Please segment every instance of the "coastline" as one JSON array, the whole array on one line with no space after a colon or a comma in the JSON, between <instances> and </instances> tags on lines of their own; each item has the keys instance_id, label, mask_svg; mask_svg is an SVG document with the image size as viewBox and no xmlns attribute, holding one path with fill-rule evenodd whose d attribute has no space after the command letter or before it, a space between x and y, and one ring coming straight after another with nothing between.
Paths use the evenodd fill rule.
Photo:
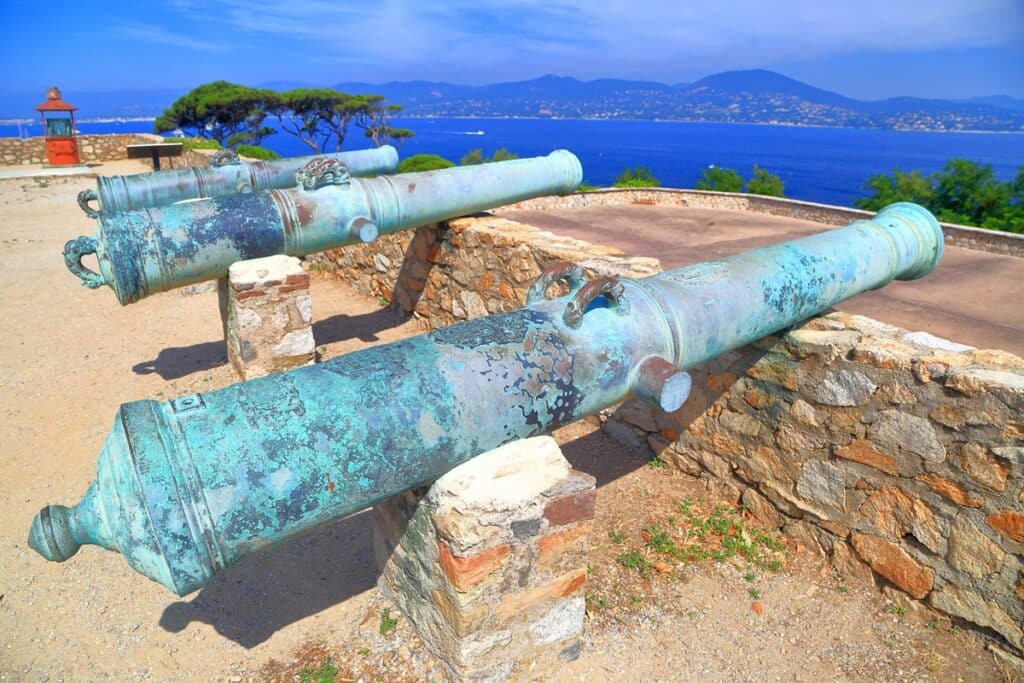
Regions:
<instances>
[{"instance_id":1,"label":"coastline","mask_svg":"<svg viewBox=\"0 0 1024 683\"><path fill-rule=\"evenodd\" d=\"M1024 130L949 129L939 128L904 128L828 125L803 123L743 121L732 121L708 119L678 119L614 117L579 117L533 116L524 115L516 116L425 115L405 114L394 118L417 120L542 120L576 122L635 122L681 124L707 124L831 130L856 130L886 132L907 133L981 134L988 135L1024 135ZM92 118L78 118L77 123L128 123L151 122L156 120L157 116L127 117L104 116ZM37 125L37 119L24 117L22 118L0 118L0 125Z\"/></svg>"}]
</instances>

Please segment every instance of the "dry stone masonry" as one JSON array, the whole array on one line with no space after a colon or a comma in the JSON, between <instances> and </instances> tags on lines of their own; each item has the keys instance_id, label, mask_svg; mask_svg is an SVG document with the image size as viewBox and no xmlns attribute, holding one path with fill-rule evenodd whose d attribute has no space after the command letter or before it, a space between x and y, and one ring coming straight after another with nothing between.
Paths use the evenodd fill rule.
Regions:
<instances>
[{"instance_id":1,"label":"dry stone masonry","mask_svg":"<svg viewBox=\"0 0 1024 683\"><path fill-rule=\"evenodd\" d=\"M1018 651L1024 648L1024 504L1024 360L1005 352L976 349L836 311L788 332L726 355L695 371L695 390L688 404L672 415L661 413L632 400L604 416L606 432L635 448L648 448L675 467L705 479L715 492L743 505L766 524L780 528L831 560L842 574L888 583L946 613L997 633Z\"/></svg>"},{"instance_id":2,"label":"dry stone masonry","mask_svg":"<svg viewBox=\"0 0 1024 683\"><path fill-rule=\"evenodd\" d=\"M76 136L82 163L89 163L126 159L126 146L132 144L145 144L163 141L161 135L139 134L82 135ZM39 165L47 163L44 138L40 137L23 138L9 137L0 137L0 165Z\"/></svg>"},{"instance_id":3,"label":"dry stone masonry","mask_svg":"<svg viewBox=\"0 0 1024 683\"><path fill-rule=\"evenodd\" d=\"M396 603L455 680L504 680L516 674L542 678L560 662L578 658L585 610L583 587L587 578L586 555L595 505L595 479L572 469L551 437L537 437L511 443L482 455L446 474L425 491L408 492L375 507L375 546L382 573L377 584L383 594Z\"/></svg>"},{"instance_id":4,"label":"dry stone masonry","mask_svg":"<svg viewBox=\"0 0 1024 683\"><path fill-rule=\"evenodd\" d=\"M312 307L309 289L309 274L303 271L299 259L290 256L278 255L234 263L230 268L228 278L220 286L221 309L224 322L228 356L240 377L245 380L312 363L314 359L315 345L312 330Z\"/></svg>"},{"instance_id":5,"label":"dry stone masonry","mask_svg":"<svg viewBox=\"0 0 1024 683\"><path fill-rule=\"evenodd\" d=\"M569 261L581 265L588 276L617 274L632 277L644 277L660 271L660 263L654 258L624 257L616 249L600 247L498 217L486 216L458 219L380 238L372 244L351 246L307 257L314 269L331 270L362 293L393 302L399 309L423 319L433 328L464 320L517 309L525 304L526 292L544 267L559 261Z\"/></svg>"}]
</instances>

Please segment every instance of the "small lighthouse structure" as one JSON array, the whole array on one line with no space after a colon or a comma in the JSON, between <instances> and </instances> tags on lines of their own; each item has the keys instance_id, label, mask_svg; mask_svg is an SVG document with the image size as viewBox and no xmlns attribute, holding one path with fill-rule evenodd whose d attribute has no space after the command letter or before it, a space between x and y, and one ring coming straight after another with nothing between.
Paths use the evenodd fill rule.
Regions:
<instances>
[{"instance_id":1,"label":"small lighthouse structure","mask_svg":"<svg viewBox=\"0 0 1024 683\"><path fill-rule=\"evenodd\" d=\"M41 115L45 139L45 145L49 164L54 166L63 165L73 165L81 163L77 141L75 136L74 113L78 108L63 100L59 89L55 86L48 89L46 100L35 108Z\"/></svg>"}]
</instances>

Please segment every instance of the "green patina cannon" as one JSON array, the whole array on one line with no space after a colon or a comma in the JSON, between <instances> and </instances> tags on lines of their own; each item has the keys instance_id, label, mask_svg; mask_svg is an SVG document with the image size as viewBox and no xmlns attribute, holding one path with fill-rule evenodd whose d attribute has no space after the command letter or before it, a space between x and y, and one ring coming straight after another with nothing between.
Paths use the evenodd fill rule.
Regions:
<instances>
[{"instance_id":1,"label":"green patina cannon","mask_svg":"<svg viewBox=\"0 0 1024 683\"><path fill-rule=\"evenodd\" d=\"M316 158L295 173L297 188L240 194L135 211L99 214L97 237L80 237L65 244L64 257L68 268L90 289L109 284L122 304L130 304L154 293L224 276L232 262L278 254L298 256L355 243L373 241L379 236L543 195L573 193L583 178L579 160L568 151L558 150L546 156L424 172L372 178L351 178L345 166L333 158ZM92 272L82 264L82 257L95 252L100 272Z\"/></svg>"},{"instance_id":2,"label":"green patina cannon","mask_svg":"<svg viewBox=\"0 0 1024 683\"><path fill-rule=\"evenodd\" d=\"M232 150L220 150L209 159L209 167L191 167L131 175L101 176L97 177L97 190L84 190L78 194L78 204L89 217L98 218L100 211L113 212L134 210L166 205L185 200L214 197L295 186L295 173L312 160L323 157L337 160L344 164L351 176L370 176L394 173L398 166L398 154L393 146L316 156L295 157L268 161L244 161ZM99 210L91 206L91 201L99 201Z\"/></svg>"},{"instance_id":3,"label":"green patina cannon","mask_svg":"<svg viewBox=\"0 0 1024 683\"><path fill-rule=\"evenodd\" d=\"M861 292L928 274L943 252L943 234L932 215L914 204L894 204L875 217L805 238L636 280L601 277L585 282L580 268L562 263L542 273L521 310L468 321L413 338L352 353L319 364L165 402L137 401L122 405L99 457L97 477L77 507L48 506L33 520L28 544L49 560L66 561L86 542L121 552L133 568L182 596L197 589L241 557L431 481L457 465L506 442L542 433L591 415L634 394L669 412L680 407L690 391L688 368L798 322ZM554 280L566 281L570 293L547 301L544 294Z\"/></svg>"}]
</instances>

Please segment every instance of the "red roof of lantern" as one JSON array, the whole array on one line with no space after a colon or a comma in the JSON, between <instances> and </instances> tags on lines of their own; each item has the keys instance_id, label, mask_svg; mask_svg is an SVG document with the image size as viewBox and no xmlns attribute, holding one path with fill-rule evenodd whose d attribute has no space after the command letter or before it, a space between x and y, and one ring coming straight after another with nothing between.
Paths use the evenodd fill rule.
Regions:
<instances>
[{"instance_id":1,"label":"red roof of lantern","mask_svg":"<svg viewBox=\"0 0 1024 683\"><path fill-rule=\"evenodd\" d=\"M38 111L76 111L78 108L66 102L61 99L61 94L58 88L55 86L48 89L47 94L47 100L34 108Z\"/></svg>"}]
</instances>

